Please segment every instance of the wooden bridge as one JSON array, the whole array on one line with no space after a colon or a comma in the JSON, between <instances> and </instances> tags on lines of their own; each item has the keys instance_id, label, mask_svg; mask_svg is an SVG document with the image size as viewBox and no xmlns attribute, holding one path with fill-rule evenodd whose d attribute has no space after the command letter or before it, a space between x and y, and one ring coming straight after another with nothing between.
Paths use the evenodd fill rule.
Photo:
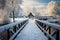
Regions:
<instances>
[{"instance_id":1,"label":"wooden bridge","mask_svg":"<svg viewBox=\"0 0 60 40\"><path fill-rule=\"evenodd\" d=\"M48 22L43 20L39 20L35 19L36 20L29 19L25 19L25 20L14 22L0 27L0 40L60 40L60 25Z\"/></svg>"}]
</instances>

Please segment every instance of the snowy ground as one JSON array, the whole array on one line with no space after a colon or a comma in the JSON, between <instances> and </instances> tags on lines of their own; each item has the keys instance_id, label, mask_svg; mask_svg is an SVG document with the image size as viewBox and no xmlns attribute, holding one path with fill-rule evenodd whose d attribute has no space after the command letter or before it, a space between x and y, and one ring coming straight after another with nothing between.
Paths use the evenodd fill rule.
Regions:
<instances>
[{"instance_id":1,"label":"snowy ground","mask_svg":"<svg viewBox=\"0 0 60 40\"><path fill-rule=\"evenodd\" d=\"M15 39L16 40L49 40L47 38L37 26L34 22L36 21L30 20L29 21L29 22L25 27Z\"/></svg>"},{"instance_id":2,"label":"snowy ground","mask_svg":"<svg viewBox=\"0 0 60 40\"><path fill-rule=\"evenodd\" d=\"M15 18L15 21L21 21L29 18ZM10 18L10 22L13 22L13 18Z\"/></svg>"}]
</instances>

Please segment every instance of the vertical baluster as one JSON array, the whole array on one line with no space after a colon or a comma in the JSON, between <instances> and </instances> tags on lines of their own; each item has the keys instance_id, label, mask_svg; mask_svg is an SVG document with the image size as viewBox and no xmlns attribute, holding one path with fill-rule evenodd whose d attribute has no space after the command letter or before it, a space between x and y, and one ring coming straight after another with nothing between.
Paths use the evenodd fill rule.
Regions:
<instances>
[{"instance_id":1,"label":"vertical baluster","mask_svg":"<svg viewBox=\"0 0 60 40\"><path fill-rule=\"evenodd\" d=\"M49 34L51 34L51 27L49 27Z\"/></svg>"},{"instance_id":2,"label":"vertical baluster","mask_svg":"<svg viewBox=\"0 0 60 40\"><path fill-rule=\"evenodd\" d=\"M56 33L56 40L59 40L59 30L57 30Z\"/></svg>"},{"instance_id":3,"label":"vertical baluster","mask_svg":"<svg viewBox=\"0 0 60 40\"><path fill-rule=\"evenodd\" d=\"M46 24L44 27L44 30L46 30ZM46 33L45 34L46 36Z\"/></svg>"},{"instance_id":4,"label":"vertical baluster","mask_svg":"<svg viewBox=\"0 0 60 40\"><path fill-rule=\"evenodd\" d=\"M49 27L49 34L51 34L51 27ZM51 38L48 39L51 40Z\"/></svg>"},{"instance_id":5,"label":"vertical baluster","mask_svg":"<svg viewBox=\"0 0 60 40\"><path fill-rule=\"evenodd\" d=\"M44 27L45 31L46 29L46 24Z\"/></svg>"},{"instance_id":6,"label":"vertical baluster","mask_svg":"<svg viewBox=\"0 0 60 40\"><path fill-rule=\"evenodd\" d=\"M17 25L16 24L16 29L19 30L19 26ZM20 25L20 24L19 23L19 25Z\"/></svg>"},{"instance_id":7,"label":"vertical baluster","mask_svg":"<svg viewBox=\"0 0 60 40\"><path fill-rule=\"evenodd\" d=\"M20 28L21 27L21 23L17 26Z\"/></svg>"},{"instance_id":8,"label":"vertical baluster","mask_svg":"<svg viewBox=\"0 0 60 40\"><path fill-rule=\"evenodd\" d=\"M10 32L8 28L7 33L7 40L9 40L10 36Z\"/></svg>"},{"instance_id":9,"label":"vertical baluster","mask_svg":"<svg viewBox=\"0 0 60 40\"><path fill-rule=\"evenodd\" d=\"M16 27L15 25L14 30L16 33Z\"/></svg>"}]
</instances>

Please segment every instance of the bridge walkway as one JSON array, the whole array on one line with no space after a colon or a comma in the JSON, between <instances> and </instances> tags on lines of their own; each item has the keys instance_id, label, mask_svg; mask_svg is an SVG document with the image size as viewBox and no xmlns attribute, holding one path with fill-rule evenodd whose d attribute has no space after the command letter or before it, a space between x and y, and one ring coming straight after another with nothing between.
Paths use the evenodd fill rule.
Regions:
<instances>
[{"instance_id":1,"label":"bridge walkway","mask_svg":"<svg viewBox=\"0 0 60 40\"><path fill-rule=\"evenodd\" d=\"M44 34L37 26L35 23L35 21L30 19L29 22L24 28L17 36L15 39L16 40L48 40L48 39Z\"/></svg>"}]
</instances>

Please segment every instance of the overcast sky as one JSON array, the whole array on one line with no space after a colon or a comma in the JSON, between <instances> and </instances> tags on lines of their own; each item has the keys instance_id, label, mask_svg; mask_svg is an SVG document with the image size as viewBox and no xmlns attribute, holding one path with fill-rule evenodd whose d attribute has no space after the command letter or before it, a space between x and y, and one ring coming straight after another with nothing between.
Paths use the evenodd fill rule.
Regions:
<instances>
[{"instance_id":1,"label":"overcast sky","mask_svg":"<svg viewBox=\"0 0 60 40\"><path fill-rule=\"evenodd\" d=\"M44 3L47 4L52 1L59 1L60 3L60 0L22 0L24 4L28 5L26 4L30 5L31 3L31 5L40 3Z\"/></svg>"},{"instance_id":2,"label":"overcast sky","mask_svg":"<svg viewBox=\"0 0 60 40\"><path fill-rule=\"evenodd\" d=\"M21 5L21 6L23 10L23 11L27 12L31 11L33 7L37 7L35 8L40 9L37 11L42 12L44 12L43 9L45 10L46 7L48 6L49 2L54 1L54 0L21 0L23 1ZM60 2L60 0L55 0L56 1ZM40 10L42 10L40 11L39 10ZM28 12L28 14L29 14L29 13ZM44 13L42 13L42 14L43 14Z\"/></svg>"}]
</instances>

